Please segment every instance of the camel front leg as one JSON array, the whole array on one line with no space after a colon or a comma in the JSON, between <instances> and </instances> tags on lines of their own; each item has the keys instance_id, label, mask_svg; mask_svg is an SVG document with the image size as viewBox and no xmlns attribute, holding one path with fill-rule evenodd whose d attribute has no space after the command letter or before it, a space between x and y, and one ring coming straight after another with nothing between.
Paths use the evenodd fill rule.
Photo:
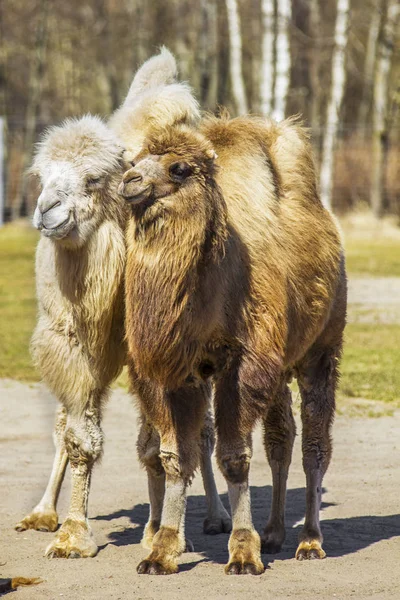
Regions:
<instances>
[{"instance_id":1,"label":"camel front leg","mask_svg":"<svg viewBox=\"0 0 400 600\"><path fill-rule=\"evenodd\" d=\"M93 538L87 515L88 509L88 499L93 465L100 456L102 451L103 435L100 426L100 402L101 394L95 392L90 400L86 409L83 414L77 415L68 414L64 439L71 469L71 500L68 514L52 543L47 547L45 555L51 558L81 558L92 557L97 554L98 548Z\"/></svg>"},{"instance_id":2,"label":"camel front leg","mask_svg":"<svg viewBox=\"0 0 400 600\"><path fill-rule=\"evenodd\" d=\"M14 527L18 531L24 531L28 529L34 529L40 531L56 531L58 527L58 515L56 511L56 507L68 460L68 455L65 446L64 439L64 435L67 417L65 408L61 407L57 412L55 428L53 435L54 444L56 450L51 473L46 489L42 498L32 511Z\"/></svg>"},{"instance_id":3,"label":"camel front leg","mask_svg":"<svg viewBox=\"0 0 400 600\"><path fill-rule=\"evenodd\" d=\"M210 411L207 411L205 422L201 435L200 465L207 505L207 516L203 524L203 530L205 534L212 535L223 533L230 533L232 529L232 522L230 516L223 505L218 493L215 482L211 458L214 449L215 441L214 422Z\"/></svg>"},{"instance_id":4,"label":"camel front leg","mask_svg":"<svg viewBox=\"0 0 400 600\"><path fill-rule=\"evenodd\" d=\"M232 531L229 541L229 561L224 570L228 575L247 574L257 575L264 572L264 566L261 560L261 545L260 538L252 524L249 482L249 470L252 453L251 434L257 418L257 411L252 409L251 404L247 407L240 396L240 388L237 384L238 378L237 373L230 373L217 382L215 398L217 438L217 459L228 485L228 491L232 514Z\"/></svg>"},{"instance_id":5,"label":"camel front leg","mask_svg":"<svg viewBox=\"0 0 400 600\"><path fill-rule=\"evenodd\" d=\"M143 407L149 410L147 416L160 436L160 459L165 475L165 494L163 504L160 527L152 539L151 551L148 557L140 562L137 568L138 574L172 574L178 571L177 558L186 550L185 530L186 492L199 461L200 434L207 402L207 394L205 390L193 388L183 388L174 392L165 393L160 401L153 403L153 407L146 402L142 402ZM156 404L160 409L156 412L152 409Z\"/></svg>"}]
</instances>

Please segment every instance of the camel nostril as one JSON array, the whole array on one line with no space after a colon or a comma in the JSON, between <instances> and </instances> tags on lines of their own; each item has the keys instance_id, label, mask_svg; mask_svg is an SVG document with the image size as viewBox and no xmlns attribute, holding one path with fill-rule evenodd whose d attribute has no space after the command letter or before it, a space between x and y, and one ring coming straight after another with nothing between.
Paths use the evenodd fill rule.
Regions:
<instances>
[{"instance_id":1,"label":"camel nostril","mask_svg":"<svg viewBox=\"0 0 400 600\"><path fill-rule=\"evenodd\" d=\"M123 182L126 184L132 182L138 183L138 182L142 181L143 178L141 174L132 170L131 170L124 174L123 178Z\"/></svg>"}]
</instances>

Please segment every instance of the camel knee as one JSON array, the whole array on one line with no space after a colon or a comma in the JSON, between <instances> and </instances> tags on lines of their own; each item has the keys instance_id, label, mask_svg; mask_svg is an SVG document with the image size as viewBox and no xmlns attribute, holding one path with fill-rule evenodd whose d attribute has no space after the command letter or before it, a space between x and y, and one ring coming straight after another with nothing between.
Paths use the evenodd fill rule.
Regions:
<instances>
[{"instance_id":1,"label":"camel knee","mask_svg":"<svg viewBox=\"0 0 400 600\"><path fill-rule=\"evenodd\" d=\"M213 418L209 410L206 414L203 428L201 432L201 443L202 453L207 452L211 456L213 452L215 445L215 427Z\"/></svg>"},{"instance_id":2,"label":"camel knee","mask_svg":"<svg viewBox=\"0 0 400 600\"><path fill-rule=\"evenodd\" d=\"M180 456L172 451L160 449L160 457L161 463L167 477L173 479L181 479L190 484L197 466L198 460L198 452L194 451L191 457L189 453L185 453L185 456Z\"/></svg>"},{"instance_id":3,"label":"camel knee","mask_svg":"<svg viewBox=\"0 0 400 600\"><path fill-rule=\"evenodd\" d=\"M248 450L241 453L235 453L222 455L218 454L218 461L221 471L228 482L235 484L244 482L247 480L250 466L251 454Z\"/></svg>"},{"instance_id":4,"label":"camel knee","mask_svg":"<svg viewBox=\"0 0 400 600\"><path fill-rule=\"evenodd\" d=\"M137 442L137 450L140 463L155 476L161 476L164 472L160 457L160 439L158 434L154 428L143 419Z\"/></svg>"},{"instance_id":5,"label":"camel knee","mask_svg":"<svg viewBox=\"0 0 400 600\"><path fill-rule=\"evenodd\" d=\"M162 462L160 456L160 452L159 445L155 446L149 446L142 452L143 449L138 449L138 453L139 459L142 465L155 476L158 477L164 474L164 470Z\"/></svg>"},{"instance_id":6,"label":"camel knee","mask_svg":"<svg viewBox=\"0 0 400 600\"><path fill-rule=\"evenodd\" d=\"M83 463L91 465L99 459L102 453L103 441L103 434L100 425L94 420L90 418L75 421L68 418L64 435L64 440L65 446L71 465L75 465L79 463Z\"/></svg>"}]
</instances>

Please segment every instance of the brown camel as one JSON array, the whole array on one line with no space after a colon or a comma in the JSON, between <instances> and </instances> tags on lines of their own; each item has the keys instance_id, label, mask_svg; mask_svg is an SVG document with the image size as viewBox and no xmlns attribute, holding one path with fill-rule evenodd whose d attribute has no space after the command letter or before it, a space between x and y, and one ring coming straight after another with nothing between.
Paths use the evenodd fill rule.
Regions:
<instances>
[{"instance_id":1,"label":"brown camel","mask_svg":"<svg viewBox=\"0 0 400 600\"><path fill-rule=\"evenodd\" d=\"M132 207L127 236L128 249L126 279L127 336L132 387L139 396L141 409L160 436L160 453L154 454L152 469L166 471L166 487L160 530L155 534L150 555L138 565L138 573L162 574L177 572L177 558L184 548L183 527L186 489L199 462L198 443L209 394L213 385L217 432L217 454L219 465L227 481L234 526L229 543L228 574L260 574L265 570L260 557L261 542L265 552L278 552L284 540L284 509L287 478L295 432L288 381L296 375L302 396L303 462L306 478L306 515L296 554L297 559L324 558L319 520L322 480L331 456L330 430L334 414L335 395L346 310L346 279L342 246L335 221L319 200L310 146L304 129L292 119L277 123L250 117L233 119L208 117L198 130L185 126L168 127L149 137L131 169L125 173L119 191ZM257 420L263 420L265 446L273 477L273 497L270 515L261 539L252 524L248 478L252 448L252 432ZM163 502L161 497L149 501Z\"/></svg>"},{"instance_id":2,"label":"brown camel","mask_svg":"<svg viewBox=\"0 0 400 600\"><path fill-rule=\"evenodd\" d=\"M35 529L54 532L58 527L57 501L68 461L71 467L72 487L70 508L67 517L46 551L47 557L94 557L98 549L93 537L87 516L89 490L93 466L102 454L103 436L101 426L102 408L107 398L110 384L117 377L126 361L123 290L126 252L125 231L128 212L124 202L116 193L123 170L123 154L141 146L144 137L155 127L180 122L192 123L199 118L198 106L187 85L176 81L177 67L173 56L164 48L160 54L148 60L137 73L123 105L113 116L110 128L98 118L88 115L49 129L39 145L32 170L40 177L43 188L38 200L33 223L42 232L36 255L36 278L39 314L31 346L33 357L44 381L61 403L54 435L56 450L52 472L44 495L32 512L16 525L17 530ZM205 533L213 534L230 530L230 519L217 494L211 464L214 433L209 414L201 441L201 464L209 511L203 526ZM146 548L151 542L155 524L160 518L154 506L142 540ZM138 446L140 454L144 439L158 439L143 417ZM161 472L154 482L151 472L149 486L155 485L161 494L165 478ZM124 133L129 135L129 143L124 144Z\"/></svg>"}]
</instances>

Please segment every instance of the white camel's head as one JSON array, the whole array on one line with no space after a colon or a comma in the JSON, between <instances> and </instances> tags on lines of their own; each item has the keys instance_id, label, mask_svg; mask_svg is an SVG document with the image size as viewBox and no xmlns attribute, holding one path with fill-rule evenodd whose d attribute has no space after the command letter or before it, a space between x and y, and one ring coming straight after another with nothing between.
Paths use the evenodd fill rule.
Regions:
<instances>
[{"instance_id":1,"label":"white camel's head","mask_svg":"<svg viewBox=\"0 0 400 600\"><path fill-rule=\"evenodd\" d=\"M45 134L38 146L31 171L39 176L42 186L42 191L38 199L33 221L34 226L45 236L52 239L58 243L72 247L80 247L84 245L103 220L111 215L107 213L117 210L118 197L115 196L116 182L120 179L123 149L114 133L97 117L85 116L79 119L68 119L62 125L50 128Z\"/></svg>"}]
</instances>

